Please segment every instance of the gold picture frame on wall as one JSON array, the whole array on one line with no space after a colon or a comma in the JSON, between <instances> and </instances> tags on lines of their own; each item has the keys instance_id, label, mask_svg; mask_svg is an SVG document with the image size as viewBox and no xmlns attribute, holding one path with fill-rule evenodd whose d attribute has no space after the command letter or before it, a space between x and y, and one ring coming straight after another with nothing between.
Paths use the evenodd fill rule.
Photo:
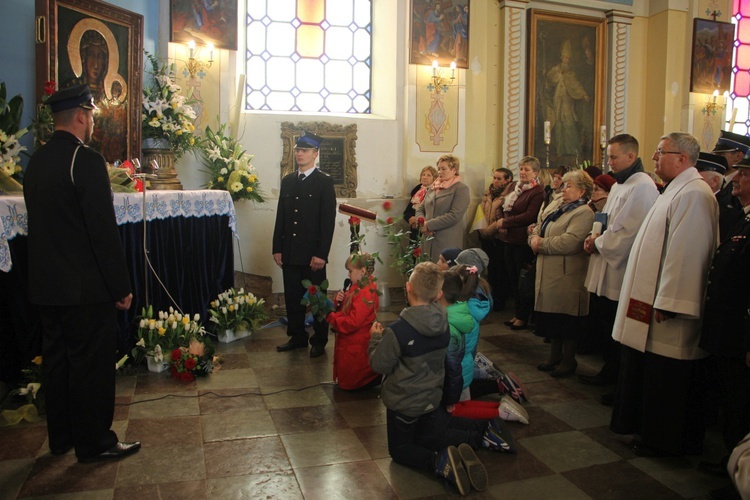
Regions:
<instances>
[{"instance_id":1,"label":"gold picture frame on wall","mask_svg":"<svg viewBox=\"0 0 750 500\"><path fill-rule=\"evenodd\" d=\"M558 166L562 165L571 166L588 161L593 163L599 158L600 126L604 124L605 76L606 62L605 19L543 11L533 9L529 19L527 135L527 152L538 158L543 165ZM545 143L545 122L549 122L546 133L550 140L549 149Z\"/></svg>"},{"instance_id":2,"label":"gold picture frame on wall","mask_svg":"<svg viewBox=\"0 0 750 500\"><path fill-rule=\"evenodd\" d=\"M358 183L357 178L356 144L357 136L357 124L345 125L331 124L323 122L301 122L295 124L291 122L281 122L281 135L283 148L281 166L281 178L293 172L297 169L294 153L294 146L297 140L305 131L313 133L324 139L319 148L318 165L321 171L332 177L336 196L340 198L357 198L356 192Z\"/></svg>"},{"instance_id":3,"label":"gold picture frame on wall","mask_svg":"<svg viewBox=\"0 0 750 500\"><path fill-rule=\"evenodd\" d=\"M141 157L141 117L143 33L143 16L98 0L36 0L36 102L40 102L47 82L53 82L58 89L84 83L90 84L96 105L100 108L90 146L101 153L109 163Z\"/></svg>"}]
</instances>

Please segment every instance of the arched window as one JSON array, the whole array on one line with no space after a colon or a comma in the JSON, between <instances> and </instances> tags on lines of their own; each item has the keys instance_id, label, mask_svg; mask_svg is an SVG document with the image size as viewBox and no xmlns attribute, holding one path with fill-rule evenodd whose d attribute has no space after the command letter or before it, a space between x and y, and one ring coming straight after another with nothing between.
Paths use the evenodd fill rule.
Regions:
<instances>
[{"instance_id":1,"label":"arched window","mask_svg":"<svg viewBox=\"0 0 750 500\"><path fill-rule=\"evenodd\" d=\"M246 0L245 109L296 112L370 113L371 85L371 53L372 9L371 0Z\"/></svg>"}]
</instances>

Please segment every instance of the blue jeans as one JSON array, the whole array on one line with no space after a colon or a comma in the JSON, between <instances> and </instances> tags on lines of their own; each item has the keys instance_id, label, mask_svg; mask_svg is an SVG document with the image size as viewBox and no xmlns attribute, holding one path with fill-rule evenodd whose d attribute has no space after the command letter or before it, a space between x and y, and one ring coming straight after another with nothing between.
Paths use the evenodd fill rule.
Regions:
<instances>
[{"instance_id":1,"label":"blue jeans","mask_svg":"<svg viewBox=\"0 0 750 500\"><path fill-rule=\"evenodd\" d=\"M488 422L457 417L453 417L442 407L429 413L414 418L392 410L387 410L387 431L389 452L393 460L398 463L434 472L436 453L451 445L455 446L466 442L475 449L481 447L482 438Z\"/></svg>"}]
</instances>

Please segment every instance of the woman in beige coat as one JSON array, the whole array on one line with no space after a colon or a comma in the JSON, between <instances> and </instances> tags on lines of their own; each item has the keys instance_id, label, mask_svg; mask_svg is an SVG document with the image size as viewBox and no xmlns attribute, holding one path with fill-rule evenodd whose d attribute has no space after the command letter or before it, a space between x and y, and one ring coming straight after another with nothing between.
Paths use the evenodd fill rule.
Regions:
<instances>
[{"instance_id":1,"label":"woman in beige coat","mask_svg":"<svg viewBox=\"0 0 750 500\"><path fill-rule=\"evenodd\" d=\"M469 205L470 195L468 186L461 182L459 175L460 160L452 155L443 155L438 160L437 164L438 176L432 186L427 192L422 203L417 209L417 218L423 217L425 221L422 230L425 236L433 238L425 242L424 249L430 256L433 262L437 262L443 249L451 247L463 248L466 226L465 215Z\"/></svg>"},{"instance_id":2,"label":"woman in beige coat","mask_svg":"<svg viewBox=\"0 0 750 500\"><path fill-rule=\"evenodd\" d=\"M549 371L554 378L567 376L575 372L577 365L575 357L577 344L585 332L585 318L588 314L589 295L584 285L588 264L588 256L583 249L583 242L591 230L594 214L587 204L593 190L593 182L590 176L582 170L575 170L563 176L562 205L536 226L529 237L529 244L533 252L537 255L535 296L536 326L536 335L552 339L549 359L537 367L542 371Z\"/></svg>"}]
</instances>

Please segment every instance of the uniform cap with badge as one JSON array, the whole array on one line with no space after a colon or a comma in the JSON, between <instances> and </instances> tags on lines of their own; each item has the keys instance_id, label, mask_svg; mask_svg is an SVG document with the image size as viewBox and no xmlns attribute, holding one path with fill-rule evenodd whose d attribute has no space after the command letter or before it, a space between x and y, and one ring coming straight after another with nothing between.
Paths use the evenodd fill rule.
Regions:
<instances>
[{"instance_id":1,"label":"uniform cap with badge","mask_svg":"<svg viewBox=\"0 0 750 500\"><path fill-rule=\"evenodd\" d=\"M47 99L46 104L50 105L51 112L54 113L78 107L91 110L95 110L99 108L94 104L94 100L90 88L88 84L82 84L59 90L54 93Z\"/></svg>"},{"instance_id":2,"label":"uniform cap with badge","mask_svg":"<svg viewBox=\"0 0 750 500\"><path fill-rule=\"evenodd\" d=\"M727 159L723 156L705 152L700 152L698 160L696 164L696 169L699 171L714 171L722 175L725 175L728 169L728 164Z\"/></svg>"},{"instance_id":3,"label":"uniform cap with badge","mask_svg":"<svg viewBox=\"0 0 750 500\"><path fill-rule=\"evenodd\" d=\"M319 149L320 145L324 139L310 132L304 131L302 135L297 139L295 147L305 149L310 148Z\"/></svg>"},{"instance_id":4,"label":"uniform cap with badge","mask_svg":"<svg viewBox=\"0 0 750 500\"><path fill-rule=\"evenodd\" d=\"M711 153L725 153L737 151L742 151L745 155L750 151L750 137L722 130L716 145Z\"/></svg>"}]
</instances>

